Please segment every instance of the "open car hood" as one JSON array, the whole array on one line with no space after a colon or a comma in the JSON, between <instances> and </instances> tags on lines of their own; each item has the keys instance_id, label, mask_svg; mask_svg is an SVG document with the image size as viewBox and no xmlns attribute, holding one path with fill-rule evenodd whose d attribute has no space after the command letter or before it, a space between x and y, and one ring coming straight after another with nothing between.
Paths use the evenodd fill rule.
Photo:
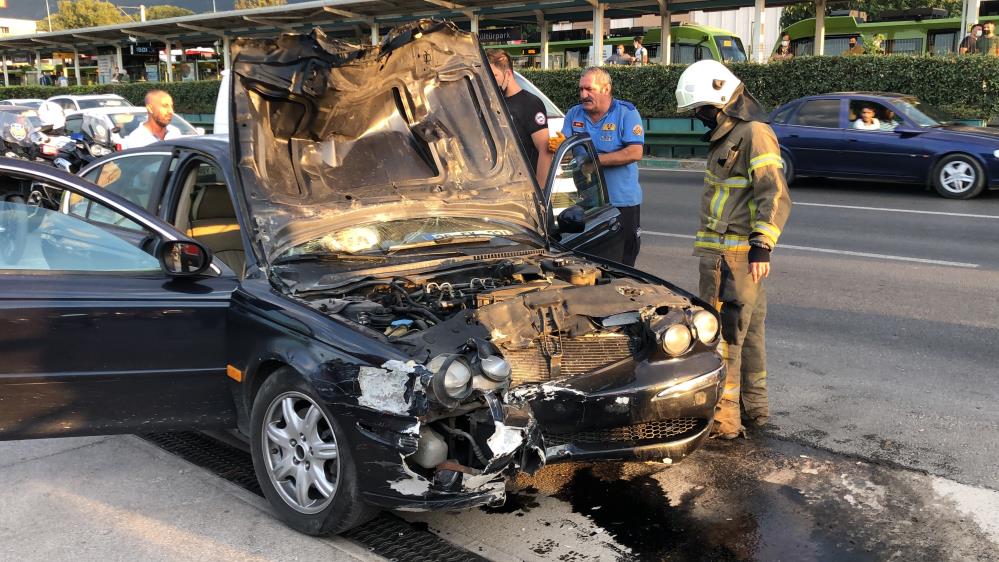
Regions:
<instances>
[{"instance_id":1,"label":"open car hood","mask_svg":"<svg viewBox=\"0 0 999 562\"><path fill-rule=\"evenodd\" d=\"M268 262L297 244L358 224L427 216L490 218L544 234L542 197L514 133L476 38L449 23L423 20L390 31L380 46L362 47L326 37L319 29L309 34L286 34L275 40L240 39L233 47L231 124L235 166L257 238Z\"/></svg>"}]
</instances>

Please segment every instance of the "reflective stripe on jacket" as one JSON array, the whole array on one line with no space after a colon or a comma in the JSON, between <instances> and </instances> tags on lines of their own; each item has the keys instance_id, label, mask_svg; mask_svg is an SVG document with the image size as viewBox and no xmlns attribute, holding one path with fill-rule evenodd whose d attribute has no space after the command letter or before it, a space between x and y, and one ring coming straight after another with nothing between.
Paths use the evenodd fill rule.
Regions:
<instances>
[{"instance_id":1,"label":"reflective stripe on jacket","mask_svg":"<svg viewBox=\"0 0 999 562\"><path fill-rule=\"evenodd\" d=\"M774 132L767 124L753 121L746 122L719 114L719 123L711 137L702 199L700 228L695 239L694 255L702 255L749 251L749 239L759 237L771 248L775 246L790 213L791 203L783 172L779 146Z\"/></svg>"}]
</instances>

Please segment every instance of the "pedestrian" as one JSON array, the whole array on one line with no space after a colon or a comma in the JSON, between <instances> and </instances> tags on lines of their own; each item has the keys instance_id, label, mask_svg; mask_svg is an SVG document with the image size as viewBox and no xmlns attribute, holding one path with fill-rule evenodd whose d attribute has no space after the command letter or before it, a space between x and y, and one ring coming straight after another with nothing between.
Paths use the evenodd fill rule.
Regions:
<instances>
[{"instance_id":1,"label":"pedestrian","mask_svg":"<svg viewBox=\"0 0 999 562\"><path fill-rule=\"evenodd\" d=\"M39 77L39 86L52 86L52 80L50 76L47 72L42 72Z\"/></svg>"},{"instance_id":2,"label":"pedestrian","mask_svg":"<svg viewBox=\"0 0 999 562\"><path fill-rule=\"evenodd\" d=\"M843 54L843 56L852 56L861 55L865 54L865 49L858 44L857 36L851 36L849 39L849 47Z\"/></svg>"},{"instance_id":3,"label":"pedestrian","mask_svg":"<svg viewBox=\"0 0 999 562\"><path fill-rule=\"evenodd\" d=\"M60 75L57 79L57 85L60 87L65 88L69 86L69 82L67 77L64 75Z\"/></svg>"},{"instance_id":4,"label":"pedestrian","mask_svg":"<svg viewBox=\"0 0 999 562\"><path fill-rule=\"evenodd\" d=\"M634 267L641 246L640 211L642 200L642 191L639 181L638 162L642 159L644 144L644 131L640 114L633 104L613 97L611 76L604 70L597 67L591 67L584 70L579 81L579 104L572 107L566 114L561 134L566 137L582 133L588 133L599 155L599 161L603 171L611 204L619 210L624 239L623 254L619 262ZM548 146L553 152L557 145L553 142Z\"/></svg>"},{"instance_id":5,"label":"pedestrian","mask_svg":"<svg viewBox=\"0 0 999 562\"><path fill-rule=\"evenodd\" d=\"M790 45L790 36L786 32L781 38L780 44L775 52L770 56L769 61L772 62L792 59L794 55Z\"/></svg>"},{"instance_id":6,"label":"pedestrian","mask_svg":"<svg viewBox=\"0 0 999 562\"><path fill-rule=\"evenodd\" d=\"M612 65L630 65L634 61L632 57L626 54L624 45L617 45L615 51L605 62L605 64Z\"/></svg>"},{"instance_id":7,"label":"pedestrian","mask_svg":"<svg viewBox=\"0 0 999 562\"><path fill-rule=\"evenodd\" d=\"M126 137L123 142L123 149L140 147L148 145L158 141L181 137L181 131L171 123L173 116L173 103L170 94L162 90L151 90L146 93L144 101L147 112L147 120Z\"/></svg>"},{"instance_id":8,"label":"pedestrian","mask_svg":"<svg viewBox=\"0 0 999 562\"><path fill-rule=\"evenodd\" d=\"M487 58L497 84L503 94L507 107L512 118L515 131L527 155L538 182L542 187L546 184L553 156L548 150L548 134L547 112L541 99L520 87L514 77L512 61L508 53L498 49L490 49L487 53Z\"/></svg>"},{"instance_id":9,"label":"pedestrian","mask_svg":"<svg viewBox=\"0 0 999 562\"><path fill-rule=\"evenodd\" d=\"M995 24L992 22L987 22L983 24L983 33L981 37L976 40L976 53L991 56L999 56L999 38L995 33Z\"/></svg>"},{"instance_id":10,"label":"pedestrian","mask_svg":"<svg viewBox=\"0 0 999 562\"><path fill-rule=\"evenodd\" d=\"M648 50L643 45L643 38L640 36L634 36L633 43L635 51L633 62L633 66L643 66L648 64L649 62Z\"/></svg>"},{"instance_id":11,"label":"pedestrian","mask_svg":"<svg viewBox=\"0 0 999 562\"><path fill-rule=\"evenodd\" d=\"M764 280L769 276L771 253L789 216L791 203L783 172L780 149L774 132L767 123L767 115L737 77L722 64L712 60L702 60L691 65L681 74L676 91L678 111L694 110L694 114L708 129L709 148L700 215L700 228L696 235L693 254L700 257L699 290L701 299L716 306L720 316L722 342L719 349L727 367L724 390L716 411L713 435L731 440L744 432L740 410L740 400L748 423L759 428L769 421L764 325L767 309L767 300Z\"/></svg>"},{"instance_id":12,"label":"pedestrian","mask_svg":"<svg viewBox=\"0 0 999 562\"><path fill-rule=\"evenodd\" d=\"M959 54L977 54L977 41L982 35L982 25L977 23L972 25L969 31L969 34L964 37L961 42L959 48Z\"/></svg>"},{"instance_id":13,"label":"pedestrian","mask_svg":"<svg viewBox=\"0 0 999 562\"><path fill-rule=\"evenodd\" d=\"M111 79L111 83L120 83L128 81L128 77L127 73L122 71L118 66L114 66L113 69Z\"/></svg>"}]
</instances>

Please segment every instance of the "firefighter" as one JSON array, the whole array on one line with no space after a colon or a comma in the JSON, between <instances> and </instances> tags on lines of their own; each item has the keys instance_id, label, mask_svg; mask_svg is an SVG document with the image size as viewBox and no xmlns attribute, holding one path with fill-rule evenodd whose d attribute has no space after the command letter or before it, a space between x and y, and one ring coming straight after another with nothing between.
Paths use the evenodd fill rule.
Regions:
<instances>
[{"instance_id":1,"label":"firefighter","mask_svg":"<svg viewBox=\"0 0 999 562\"><path fill-rule=\"evenodd\" d=\"M678 111L694 110L694 114L710 130L705 135L709 148L700 215L700 228L695 237L694 255L700 257L699 296L719 309L723 340L719 348L726 365L727 374L723 394L716 411L713 435L731 440L744 432L740 411L740 399L746 423L759 428L769 421L769 406L767 397L764 322L767 310L764 281L770 273L770 256L790 213L791 203L784 175L780 150L774 131L766 124L767 115L734 74L718 61L704 60L690 65L680 76L676 94Z\"/></svg>"}]
</instances>

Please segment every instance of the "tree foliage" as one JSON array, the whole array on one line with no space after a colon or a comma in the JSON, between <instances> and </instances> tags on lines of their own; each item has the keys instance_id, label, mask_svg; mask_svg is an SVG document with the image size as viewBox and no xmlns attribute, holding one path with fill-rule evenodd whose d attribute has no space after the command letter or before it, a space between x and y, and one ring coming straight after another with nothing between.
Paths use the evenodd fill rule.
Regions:
<instances>
[{"instance_id":1,"label":"tree foliage","mask_svg":"<svg viewBox=\"0 0 999 562\"><path fill-rule=\"evenodd\" d=\"M283 5L287 4L287 0L235 0L235 9L248 9Z\"/></svg>"},{"instance_id":2,"label":"tree foliage","mask_svg":"<svg viewBox=\"0 0 999 562\"><path fill-rule=\"evenodd\" d=\"M112 3L105 0L59 0L56 11L51 15L51 27L53 31L110 25L131 21L131 19ZM48 31L49 23L47 19L37 21L37 26L40 31Z\"/></svg>"},{"instance_id":3,"label":"tree foliage","mask_svg":"<svg viewBox=\"0 0 999 562\"><path fill-rule=\"evenodd\" d=\"M196 13L189 9L171 5L158 5L156 6L152 6L146 9L146 17L147 21L150 20L162 19L192 15Z\"/></svg>"},{"instance_id":4,"label":"tree foliage","mask_svg":"<svg viewBox=\"0 0 999 562\"><path fill-rule=\"evenodd\" d=\"M960 17L962 5L962 0L852 0L845 2L829 2L827 9L827 16L829 11L846 9L866 12L868 21L877 20L885 10L899 10L915 8L942 8L948 11L948 17ZM791 4L784 7L779 25L782 30L792 24L805 19L815 17L815 2Z\"/></svg>"}]
</instances>

